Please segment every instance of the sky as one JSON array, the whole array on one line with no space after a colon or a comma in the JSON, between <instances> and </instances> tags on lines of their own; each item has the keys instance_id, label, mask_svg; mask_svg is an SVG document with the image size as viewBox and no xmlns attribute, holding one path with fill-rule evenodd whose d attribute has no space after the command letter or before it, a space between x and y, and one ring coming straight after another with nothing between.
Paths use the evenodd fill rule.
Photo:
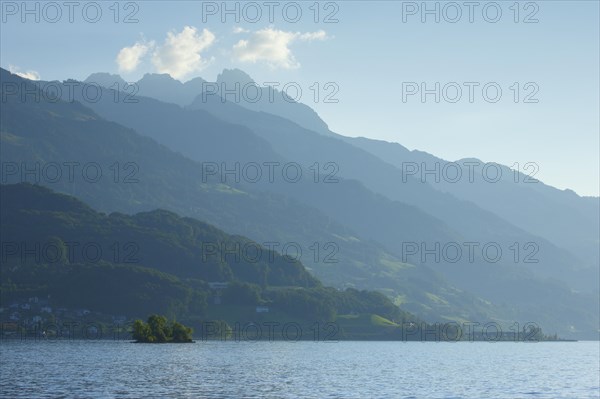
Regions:
<instances>
[{"instance_id":1,"label":"sky","mask_svg":"<svg viewBox=\"0 0 600 399\"><path fill-rule=\"evenodd\" d=\"M241 68L260 85L270 81L289 88L288 94L315 109L334 132L348 136L362 136L394 142L450 160L472 157L520 168L530 161L538 165L537 178L560 189L571 189L582 195L599 195L600 163L599 1L407 2L403 1L273 2L202 2L198 1L74 2L72 8L61 1L48 3L1 1L0 66L30 78L46 80L84 79L94 72L118 73L127 81L136 81L146 73L168 73L183 82L198 76L213 81L224 68Z\"/></svg>"}]
</instances>

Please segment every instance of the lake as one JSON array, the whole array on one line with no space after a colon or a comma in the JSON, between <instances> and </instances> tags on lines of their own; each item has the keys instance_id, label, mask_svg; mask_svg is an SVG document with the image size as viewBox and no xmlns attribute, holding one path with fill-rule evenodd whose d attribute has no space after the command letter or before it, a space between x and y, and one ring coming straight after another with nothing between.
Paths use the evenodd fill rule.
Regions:
<instances>
[{"instance_id":1,"label":"lake","mask_svg":"<svg viewBox=\"0 0 600 399\"><path fill-rule=\"evenodd\" d=\"M110 397L127 398L153 397L210 398L370 398L599 398L600 342L495 343L471 342L448 343L444 342L233 342L213 341L190 344L134 344L124 341L15 341L0 342L0 396L4 398Z\"/></svg>"}]
</instances>

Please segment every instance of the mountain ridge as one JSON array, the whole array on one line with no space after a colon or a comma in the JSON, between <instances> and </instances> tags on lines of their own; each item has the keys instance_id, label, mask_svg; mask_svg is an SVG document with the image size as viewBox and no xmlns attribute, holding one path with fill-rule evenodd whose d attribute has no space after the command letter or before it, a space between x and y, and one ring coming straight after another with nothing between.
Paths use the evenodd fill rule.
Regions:
<instances>
[{"instance_id":1,"label":"mountain ridge","mask_svg":"<svg viewBox=\"0 0 600 399\"><path fill-rule=\"evenodd\" d=\"M49 119L41 114L38 110L31 109L27 112L23 112L29 104L12 104L9 102L7 106L3 108L4 113L2 122L3 142L3 159L19 159L17 160L30 159L31 154L42 157L37 159L49 159L46 150L39 146L35 151L30 150L24 153L17 150L14 140L10 141L8 134L25 134L31 138L38 137L42 140L52 140L53 135L56 137L62 137L58 141L49 141L48 144L52 142L53 152L61 151L67 154L65 151L73 151L76 147L78 156L80 156L82 152L85 153L84 148L89 147L89 154L94 154L92 159L94 158L98 159L98 155L105 151L115 154L115 149L124 150L124 144L116 138L123 135L111 135L111 145L107 142L103 143L97 140L104 140L105 133L99 136L91 128L93 124L97 124L97 128L108 129L111 131L115 129L122 129L118 124L112 123L107 123L100 118L90 113L86 114L85 107L77 103L63 103L51 105L38 104L37 107L44 111L44 108L60 109L61 112L65 112L64 116L60 119L53 118ZM368 279L360 283L361 285L365 284L374 287L389 289L393 289L396 291L390 291L390 295L395 295L409 293L407 297L413 301L417 298L422 298L417 301L430 306L434 304L429 299L425 299L431 292L436 292L448 300L449 309L453 309L450 314L457 315L455 312L457 304L467 299L461 294L456 292L446 291L449 287L433 273L426 268L420 265L417 267L408 267L397 264L390 269L383 268L381 262L369 264L373 261L370 259L363 267L371 267L373 273L385 273L376 278L374 274L369 277L364 272L368 269L357 269L349 263L344 263L344 265L327 265L327 269L322 267L323 265L314 265L316 274L329 273L326 278L331 282L336 281L341 282L340 278L346 278L345 282L353 281L348 279L351 275L355 278L354 282L355 284L361 280L356 278L363 272L363 277ZM534 296L524 296L522 301L526 306L529 301L535 300L538 306L541 299L552 302L552 306L548 305L555 313L563 315L567 308L563 307L576 298L571 298L567 290L559 286L547 285L538 280L533 280L526 278L527 284L523 285L534 295L538 295L539 299ZM218 200L220 209L218 212L220 218L228 218L236 214L238 215L235 223L228 222L224 225L222 221L217 223L221 226L228 226L229 231L235 232L240 230L239 222L245 222L249 221L248 216L240 214L235 208L243 203L244 209L252 209L247 207L251 197L258 197L264 195L257 192L256 187L249 191L243 185L238 187L232 187L233 190L239 191L239 194L234 194L243 202L239 202L234 206L229 208L228 202L232 202L225 197L222 197ZM114 191L114 186L111 193L112 197L108 197L106 193L102 193L93 187L88 187L86 197L92 201L99 204L104 202L103 208L110 208L115 206L119 202L118 208L129 211L133 208L121 201L123 197L120 193L130 192L129 196L137 203L145 197L139 196L143 191L138 190L139 186L135 190L119 191ZM168 163L174 165L179 165L188 164L183 169L176 167L170 166L169 170L173 172L173 176L175 180L190 179L188 185L191 186L185 189L189 193L183 197L190 197L194 191L190 191L190 188L198 183L193 183L193 177L187 172L181 173L186 169L198 168L192 161L184 161L175 157ZM185 207L184 213L189 213L189 205L184 205L183 198L179 189L178 194L168 201L172 210L183 210ZM484 321L487 317L483 315L492 310L482 303L472 302L470 306L471 311L478 309L485 312L478 317ZM44 123L32 125L36 128L27 132L21 129L27 121L39 114L39 121ZM153 170L158 171L165 167L164 163L158 162L159 167L152 166L143 162L139 162L140 168L145 173ZM557 293L561 292L561 299L564 303L561 305L553 301L548 296L550 287L554 287L550 290ZM521 319L521 317L531 317L529 316L515 316L519 313L514 313L514 310L504 309L504 317ZM345 261L355 262L361 260L362 256L354 251L351 257L346 257L350 254L346 254ZM424 316L429 312L423 307L413 307L417 304L408 302L405 306L410 306ZM308 209L298 205L294 205L295 209L294 213L302 214L302 218L306 219L305 213ZM217 215L205 209L200 215L204 215L203 219L209 218L212 222ZM272 198L277 202L271 202L271 206L276 206L272 210L277 209L277 203L281 199L276 199L279 194L273 193ZM153 204L163 203L170 197L162 191L160 201ZM294 223L299 223L294 226L294 234L297 234L300 229L300 219L295 219ZM48 127L56 125L50 131L42 134L41 126L45 125ZM139 141L134 131L130 130L127 134L132 137L129 140ZM144 151L150 154L149 149L150 141L144 145ZM153 155L155 162L165 157L163 155ZM255 232L250 234L251 237L257 234L265 234L259 230L252 230ZM590 319L582 314L577 316L578 320ZM506 284L514 284L518 280L507 280ZM542 317L539 311L536 313L527 313L535 316ZM554 322L548 321L548 325L555 326L559 326ZM407 279L403 282L400 280L403 273ZM144 174L144 179L149 179L152 175ZM69 142L69 147L62 144L65 140ZM178 202L182 204L174 208L172 205ZM262 220L260 224L266 226L270 224L265 225L266 220ZM27 136L20 136L23 143ZM73 159L75 155L67 155L67 157ZM441 308L434 308L436 312L440 312ZM207 202L203 202L202 205L211 205ZM156 181L156 177L152 177L151 181ZM289 217L286 217L278 222L280 225L284 219ZM395 284L400 284L396 288L392 288ZM87 128L83 126L92 122ZM258 225L256 224L252 227L256 229ZM57 136L54 132L61 132ZM148 202L145 206L149 205L153 202ZM136 153L129 151L130 155ZM274 226L272 220L270 227ZM56 115L56 110L51 112ZM29 116L25 120L25 114ZM56 123L64 123L60 126ZM279 216L285 216L282 212ZM321 213L319 217L321 217L325 214ZM163 182L160 186L165 187ZM161 172L155 175L160 176ZM7 153L11 157L6 157ZM498 281L494 283L498 286ZM521 293L525 295L525 290ZM429 317L434 314L429 313ZM559 327L561 332L563 327ZM195 179L199 178L196 174ZM478 271L481 275L482 270ZM345 250L351 247L345 247ZM307 197L302 200L306 201ZM81 141L85 137L85 141ZM77 187L81 187L80 183ZM147 190L151 190L149 186ZM339 241L340 245L343 241ZM399 297L399 301L403 300ZM78 111L74 112L75 108ZM119 143L116 148L116 143ZM170 154L169 157L174 157ZM145 198L143 203L146 203ZM522 281L521 285L525 284ZM548 316L543 316L544 319ZM94 188L94 190L89 189Z\"/></svg>"}]
</instances>

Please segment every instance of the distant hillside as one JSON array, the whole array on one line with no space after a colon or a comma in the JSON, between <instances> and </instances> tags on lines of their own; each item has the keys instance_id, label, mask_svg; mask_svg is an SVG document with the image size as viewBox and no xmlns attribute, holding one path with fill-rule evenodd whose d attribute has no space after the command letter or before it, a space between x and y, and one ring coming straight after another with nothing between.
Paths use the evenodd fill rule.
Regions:
<instances>
[{"instance_id":1,"label":"distant hillside","mask_svg":"<svg viewBox=\"0 0 600 399\"><path fill-rule=\"evenodd\" d=\"M421 151L411 151L399 144L365 138L351 138L339 136L345 141L371 153L400 169L407 169L406 173L441 191L450 193L458 198L475 203L482 208L491 211L523 229L549 240L559 247L567 249L579 259L582 269L587 268L591 269L592 274L588 274L587 283L596 282L600 261L600 232L598 225L600 218L600 199L596 197L581 197L569 190L559 190L536 179L538 165L534 163L518 165L518 171L499 164L500 179L496 181L496 167L489 166L489 177L485 176L483 170L488 164L478 159L470 159L458 160L450 166L450 162ZM462 178L455 180L451 173L458 164ZM434 174L425 177L424 170L440 170L437 182ZM587 289L598 288L596 284L588 285Z\"/></svg>"}]
</instances>

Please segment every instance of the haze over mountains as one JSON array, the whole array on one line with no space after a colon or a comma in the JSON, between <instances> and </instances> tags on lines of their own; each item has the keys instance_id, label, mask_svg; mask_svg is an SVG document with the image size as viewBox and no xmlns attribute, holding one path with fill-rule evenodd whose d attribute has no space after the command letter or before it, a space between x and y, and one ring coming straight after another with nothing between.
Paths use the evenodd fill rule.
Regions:
<instances>
[{"instance_id":1,"label":"haze over mountains","mask_svg":"<svg viewBox=\"0 0 600 399\"><path fill-rule=\"evenodd\" d=\"M513 224L569 250L583 259L592 259L591 264L597 264L600 258L597 223L600 214L597 198L578 196L570 190L558 190L535 179L536 165L520 165L516 172L502 165L501 180L495 181L496 167L486 170L485 177L483 169L487 164L475 158L455 161L462 167L461 173L462 177L453 182L454 171L442 172L448 161L420 151L410 151L399 144L364 138L350 138L331 132L315 112L305 105L284 99L285 94L275 89L263 88L258 102L240 97L233 105L228 94L224 100L219 94L237 86L242 87L249 84L260 86L241 70L223 70L214 83L198 78L182 83L165 74L147 74L136 83L139 95L151 97L180 105L206 109L226 119L254 124L257 135L269 134L255 125L263 117L262 123L272 123L271 131L281 127L290 130L290 125L285 126L285 121L244 113L240 108L266 112L292 121L306 129L341 139L400 169L408 168L404 177L394 185L406 184L405 177L413 177L409 182L425 180L425 185L452 194L457 198L472 202L482 209L491 211ZM122 86L125 82L117 75L93 74L85 80L110 87L116 83ZM282 148L280 152L292 150L297 147L288 142L280 143L291 148ZM471 178L465 162L472 164ZM203 86L211 91L201 96ZM348 173L350 169L342 168L339 173ZM270 137L274 140L278 137L273 133ZM431 172L437 169L438 177ZM550 220L547 215L554 215Z\"/></svg>"},{"instance_id":2,"label":"haze over mountains","mask_svg":"<svg viewBox=\"0 0 600 399\"><path fill-rule=\"evenodd\" d=\"M467 181L469 160L459 161L463 178L454 184L446 179L423 179L420 170L443 169L448 163L430 154L408 150L399 144L360 138L348 138L328 130L327 126L309 106L288 101L277 89L271 98L266 87L260 102L232 101L202 90L247 85L252 79L240 70L225 70L214 83L197 78L183 84L167 75L147 75L135 84L135 102L114 101L132 92L118 75L93 74L85 81L105 86L100 101L84 99L81 90L74 90L74 98L67 98L68 89L61 92L63 101L52 101L42 95L38 101L21 101L23 87L51 87L44 82L30 82L2 70L3 100L1 129L3 162L97 162L107 168L115 162L136 164L135 184L118 184L105 180L90 185L79 176L73 181L35 182L78 197L101 211L132 213L162 208L211 223L231 234L240 234L258 242L297 243L304 250L300 261L327 285L373 289L383 292L403 308L428 321L454 320L495 321L508 325L514 321L538 323L545 331L569 337L596 337L598 332L599 222L599 199L578 197L574 192L557 190L540 182L525 182L527 175L502 166L502 179L492 183L482 178L481 166L476 166L473 181ZM263 178L253 182L210 170L265 163L295 163L301 166L303 178L292 184L278 173L273 181ZM493 259L481 248L491 243L503 251L499 259ZM21 176L3 174L3 183L21 182ZM21 87L18 94L11 94L5 82ZM468 257L466 243L476 243L472 258ZM309 248L316 243L322 249L319 258ZM463 250L462 256L453 262L455 248ZM324 262L324 254L333 254L335 262ZM57 82L64 89L74 82ZM122 91L116 98L115 87Z\"/></svg>"}]
</instances>

